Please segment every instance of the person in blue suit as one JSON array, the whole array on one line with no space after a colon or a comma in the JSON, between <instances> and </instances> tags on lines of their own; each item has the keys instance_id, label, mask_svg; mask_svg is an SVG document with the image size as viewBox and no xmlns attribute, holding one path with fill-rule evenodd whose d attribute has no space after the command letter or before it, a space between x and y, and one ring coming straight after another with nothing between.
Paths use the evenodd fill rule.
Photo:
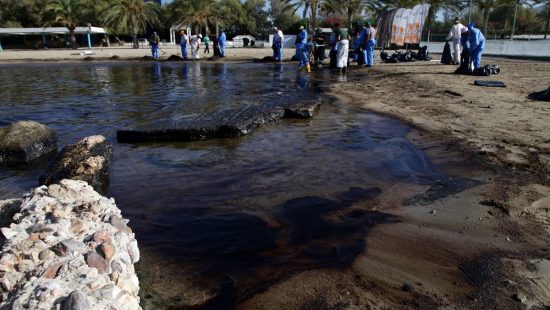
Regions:
<instances>
[{"instance_id":1,"label":"person in blue suit","mask_svg":"<svg viewBox=\"0 0 550 310\"><path fill-rule=\"evenodd\" d=\"M187 45L189 40L185 30L181 30L180 35L181 35L180 44L182 54L182 58L185 60L189 59L188 58L187 51Z\"/></svg>"},{"instance_id":2,"label":"person in blue suit","mask_svg":"<svg viewBox=\"0 0 550 310\"><path fill-rule=\"evenodd\" d=\"M480 68L481 64L481 57L484 49L485 43L485 38L481 31L474 27L476 26L472 23L468 26L469 34L469 45L468 49L470 56L472 62L475 69Z\"/></svg>"},{"instance_id":3,"label":"person in blue suit","mask_svg":"<svg viewBox=\"0 0 550 310\"><path fill-rule=\"evenodd\" d=\"M222 30L220 34L219 33L218 42L220 51L220 55L221 57L225 57L225 51L227 39L226 41L226 35L224 31Z\"/></svg>"},{"instance_id":4,"label":"person in blue suit","mask_svg":"<svg viewBox=\"0 0 550 310\"><path fill-rule=\"evenodd\" d=\"M296 38L295 44L296 50L296 55L299 61L299 68L305 68L308 66L309 62L307 54L306 44L307 42L307 32L304 27L305 26L300 26L300 31Z\"/></svg>"},{"instance_id":5,"label":"person in blue suit","mask_svg":"<svg viewBox=\"0 0 550 310\"><path fill-rule=\"evenodd\" d=\"M366 62L366 50L362 47L365 43L365 39L367 34L366 30L366 26L364 23L361 27L359 34L357 36L354 44L355 48L355 57L358 64L359 65L364 65Z\"/></svg>"},{"instance_id":6,"label":"person in blue suit","mask_svg":"<svg viewBox=\"0 0 550 310\"><path fill-rule=\"evenodd\" d=\"M375 34L376 36L376 29L369 23L371 22L366 22L366 27L365 32L366 30L365 39L365 45L364 47L366 64L364 65L367 67L372 67L374 64L374 50L376 43Z\"/></svg>"}]
</instances>

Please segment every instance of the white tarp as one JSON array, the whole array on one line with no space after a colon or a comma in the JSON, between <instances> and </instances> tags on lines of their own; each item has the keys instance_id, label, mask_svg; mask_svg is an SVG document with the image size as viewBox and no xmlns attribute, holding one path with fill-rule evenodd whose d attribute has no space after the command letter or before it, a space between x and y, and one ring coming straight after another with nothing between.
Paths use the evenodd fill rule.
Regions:
<instances>
[{"instance_id":1,"label":"white tarp","mask_svg":"<svg viewBox=\"0 0 550 310\"><path fill-rule=\"evenodd\" d=\"M401 46L410 43L420 43L421 36L423 27L429 11L430 5L428 4L420 4L411 9L407 9L401 8L397 10L392 25L392 36L391 43Z\"/></svg>"}]
</instances>

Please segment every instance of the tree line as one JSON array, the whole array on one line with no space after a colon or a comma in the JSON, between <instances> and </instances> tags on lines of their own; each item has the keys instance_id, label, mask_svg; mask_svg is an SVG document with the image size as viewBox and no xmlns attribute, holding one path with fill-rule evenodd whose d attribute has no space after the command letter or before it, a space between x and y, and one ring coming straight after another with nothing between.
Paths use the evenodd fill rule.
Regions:
<instances>
[{"instance_id":1,"label":"tree line","mask_svg":"<svg viewBox=\"0 0 550 310\"><path fill-rule=\"evenodd\" d=\"M91 25L105 27L110 34L126 37L131 37L134 47L138 48L138 36L146 31L147 24L164 37L168 36L169 29L174 25L181 24L189 25L193 32L217 34L222 27L229 37L239 34L248 34L264 39L272 32L272 27L276 26L288 33L297 33L300 25L307 25L311 29L336 23L349 27L354 27L368 19L375 22L378 14L382 11L389 8L411 7L420 3L427 3L431 4L426 31L445 33L456 15L467 21L471 18L486 34L503 37L510 34L514 17L516 15L516 33L543 33L547 36L550 20L550 0L529 0L516 8L516 0L472 0L472 9L470 13L470 0L272 0L268 2L264 0L176 0L160 6L154 2L141 0L0 0L0 27L30 27L61 26L69 28L72 47L77 47L74 32L75 27ZM538 12L533 9L537 4L543 9Z\"/></svg>"}]
</instances>

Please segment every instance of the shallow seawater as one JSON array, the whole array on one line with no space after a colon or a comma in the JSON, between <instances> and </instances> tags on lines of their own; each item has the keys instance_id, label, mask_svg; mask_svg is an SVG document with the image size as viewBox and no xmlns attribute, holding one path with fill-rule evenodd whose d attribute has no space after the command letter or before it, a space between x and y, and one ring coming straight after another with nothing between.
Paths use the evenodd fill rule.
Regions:
<instances>
[{"instance_id":1,"label":"shallow seawater","mask_svg":"<svg viewBox=\"0 0 550 310\"><path fill-rule=\"evenodd\" d=\"M140 124L168 113L177 118L200 115L218 110L323 97L317 87L322 79L337 83L340 79L327 73L299 74L294 65L179 63L133 63L0 65L0 125L27 119L35 120L56 129L61 147L92 134L104 134L115 146L109 195L114 197L136 233L143 255L139 268L142 286L142 300L147 308L185 307L209 299L208 307L229 307L299 270L350 264L364 249L365 234L374 223L394 220L365 208L386 188L401 183L432 185L448 178L436 171L426 155L405 138L410 128L394 120L326 99L318 115L310 120L287 120L261 128L245 137L186 143L139 144L116 144L116 130ZM6 168L0 169L0 199L17 197L35 185L46 164L21 169Z\"/></svg>"}]
</instances>

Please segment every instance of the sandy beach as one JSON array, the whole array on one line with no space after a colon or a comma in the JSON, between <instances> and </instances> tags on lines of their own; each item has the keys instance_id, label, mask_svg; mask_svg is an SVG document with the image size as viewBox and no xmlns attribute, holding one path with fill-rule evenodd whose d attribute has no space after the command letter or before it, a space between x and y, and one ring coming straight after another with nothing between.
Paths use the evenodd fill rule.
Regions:
<instances>
[{"instance_id":1,"label":"sandy beach","mask_svg":"<svg viewBox=\"0 0 550 310\"><path fill-rule=\"evenodd\" d=\"M377 64L373 69L351 67L350 73L364 78L325 86L329 96L346 104L399 119L415 128L407 137L428 154L432 162L439 170L456 178L436 186L398 184L378 197L352 206L359 210L380 211L392 217L394 221L374 226L365 240L365 251L349 266L299 271L259 291L237 305L238 309L458 309L543 309L550 306L550 113L550 102L528 100L528 93L545 90L550 86L550 62L541 62L485 57L482 62L500 65L501 73L490 77L457 76L453 74L455 66L441 65L438 61L397 64ZM0 63L39 61L79 61L88 56L101 60L117 56L123 59L139 59L150 54L149 49L106 48L92 50L93 55L86 55L84 50L0 51ZM251 60L271 56L271 49L227 49L228 60ZM505 82L507 88L487 88L474 86L474 80L496 80ZM165 58L178 52L178 46L163 47ZM294 55L293 50L285 50L285 59Z\"/></svg>"}]
</instances>

